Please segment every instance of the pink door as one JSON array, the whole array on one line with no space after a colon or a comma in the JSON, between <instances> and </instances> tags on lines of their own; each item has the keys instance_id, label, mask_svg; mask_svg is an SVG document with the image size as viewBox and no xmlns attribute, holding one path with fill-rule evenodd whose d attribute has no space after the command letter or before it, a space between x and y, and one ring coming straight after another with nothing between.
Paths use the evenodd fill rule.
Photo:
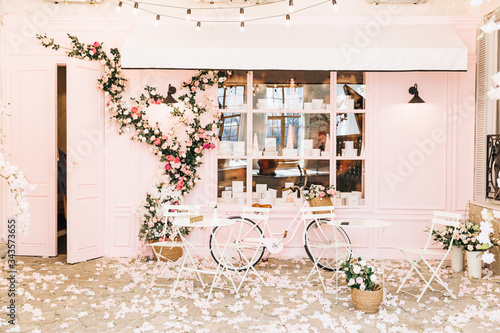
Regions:
<instances>
[{"instance_id":1,"label":"pink door","mask_svg":"<svg viewBox=\"0 0 500 333\"><path fill-rule=\"evenodd\" d=\"M68 224L67 229L68 263L75 263L103 256L104 252L104 128L104 93L97 89L97 80L101 75L101 67L99 63L74 59L68 59L67 66L67 146L68 150L67 159L67 208Z\"/></svg>"},{"instance_id":2,"label":"pink door","mask_svg":"<svg viewBox=\"0 0 500 333\"><path fill-rule=\"evenodd\" d=\"M6 124L8 144L7 151L11 156L11 162L22 170L30 182L37 188L33 191L27 190L26 197L30 207L31 218L27 234L17 233L16 250L18 255L53 256L57 255L57 246L56 242L57 226L56 206L57 194L56 181L57 177L56 156L56 65L51 61L38 61L34 57L18 62L12 62L6 66L7 70L6 81L11 83L5 87L6 91L5 101L11 102L9 112L13 116L8 118ZM6 218L10 217L5 205L7 200L3 200L4 208L3 230L6 231ZM4 198L8 195L4 191Z\"/></svg>"}]
</instances>

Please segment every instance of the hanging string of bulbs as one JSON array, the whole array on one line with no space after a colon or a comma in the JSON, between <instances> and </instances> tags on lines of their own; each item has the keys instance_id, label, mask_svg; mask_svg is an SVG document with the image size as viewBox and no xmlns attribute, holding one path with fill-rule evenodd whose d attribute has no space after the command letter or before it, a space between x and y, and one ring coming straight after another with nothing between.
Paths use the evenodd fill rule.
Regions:
<instances>
[{"instance_id":1,"label":"hanging string of bulbs","mask_svg":"<svg viewBox=\"0 0 500 333\"><path fill-rule=\"evenodd\" d=\"M200 31L203 23L240 23L240 30L242 33L245 29L245 22L249 22L265 20L275 18L284 17L286 26L291 26L291 16L293 13L297 13L311 9L328 3L332 4L335 11L339 11L339 6L337 0L326 0L320 1L308 6L299 9L295 9L293 0L279 0L278 1L242 6L239 7L239 20L227 20L223 21L219 20L196 20L196 31ZM142 2L129 0L129 2L119 1L116 8L116 12L121 12L123 6L126 5L131 6L133 15L138 15L139 11L140 10L147 13L153 14L155 18L154 23L158 27L162 17L171 19L180 20L192 21L192 17L193 9L197 11L210 10L235 10L235 7L211 7L191 8L169 5L146 2ZM288 1L288 13L248 18L250 19L245 20L245 9L255 7L287 2ZM160 14L156 12L139 6L144 5L155 6L173 9L178 9L185 10L186 13L185 17L181 17L172 15Z\"/></svg>"}]
</instances>

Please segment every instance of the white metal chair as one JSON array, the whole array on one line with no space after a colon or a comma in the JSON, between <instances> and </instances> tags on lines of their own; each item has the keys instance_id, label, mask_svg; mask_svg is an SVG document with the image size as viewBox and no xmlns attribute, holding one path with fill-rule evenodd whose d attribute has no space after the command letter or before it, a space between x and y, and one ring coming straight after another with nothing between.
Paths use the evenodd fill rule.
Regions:
<instances>
[{"instance_id":1,"label":"white metal chair","mask_svg":"<svg viewBox=\"0 0 500 333\"><path fill-rule=\"evenodd\" d=\"M322 269L318 263L325 257L325 253L329 253L329 250L335 249L335 269L337 273L339 270L338 249L341 248L347 248L351 245L343 243L338 239L336 232L333 232L334 237L333 242L318 242L314 244L309 244L309 247L317 246L320 254L316 257L311 270L305 281L306 284L315 273L319 275L319 279L326 292L326 288L323 277L321 273ZM304 223L304 227L307 227L308 223L313 220L321 221L325 219L330 221L333 225L335 220L334 206L321 206L319 207L302 207L301 210L302 215L301 218ZM325 235L321 238L325 240L330 239ZM319 227L318 232L323 232ZM305 241L307 242L310 240L306 238Z\"/></svg>"},{"instance_id":2,"label":"white metal chair","mask_svg":"<svg viewBox=\"0 0 500 333\"><path fill-rule=\"evenodd\" d=\"M423 248L401 248L400 250L412 267L410 271L401 283L397 291L398 294L401 291L403 286L411 275L414 270L426 284L419 296L415 295L403 290L403 292L407 293L413 296L417 297L417 302L419 302L425 292L428 288L434 291L430 284L434 280L446 289L452 298L456 299L456 297L448 286L446 282L443 281L439 275L439 271L444 262L451 250L452 241L444 252L442 250L430 249L432 238L432 233L436 228L444 226L453 227L453 240L458 230L459 222L462 214L446 212L440 212L436 211L432 220L432 223L427 241ZM430 256L435 257L442 257L435 269L426 258ZM430 271L431 277L427 279L423 276L426 269ZM408 255L416 255L419 257L415 260L410 259ZM424 266L418 263L422 262L426 265Z\"/></svg>"},{"instance_id":3,"label":"white metal chair","mask_svg":"<svg viewBox=\"0 0 500 333\"><path fill-rule=\"evenodd\" d=\"M181 217L185 216L189 214L199 213L200 206L180 205L165 205L162 207L163 211L163 215L165 218L165 223L162 231L162 235L166 235L167 220L172 219L176 217ZM159 241L154 243L148 244L152 249L157 259L157 261L153 271L153 275L150 286L153 287L155 279L158 272L158 267L162 259L168 261L172 262L169 258L165 257L162 253L162 249L166 247L172 248L173 247L184 247L183 242L173 241ZM171 211L175 210L175 212Z\"/></svg>"}]
</instances>

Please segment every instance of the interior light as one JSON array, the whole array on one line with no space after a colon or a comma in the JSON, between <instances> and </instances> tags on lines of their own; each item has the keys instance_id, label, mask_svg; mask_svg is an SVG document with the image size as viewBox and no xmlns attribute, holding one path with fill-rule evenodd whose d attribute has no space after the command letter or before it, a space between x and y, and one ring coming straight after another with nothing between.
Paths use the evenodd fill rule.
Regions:
<instances>
[{"instance_id":1,"label":"interior light","mask_svg":"<svg viewBox=\"0 0 500 333\"><path fill-rule=\"evenodd\" d=\"M133 11L133 15L138 15L138 11L139 5L137 2L135 2Z\"/></svg>"},{"instance_id":2,"label":"interior light","mask_svg":"<svg viewBox=\"0 0 500 333\"><path fill-rule=\"evenodd\" d=\"M245 23L242 21L240 25L240 31L243 32L244 32L245 28Z\"/></svg>"},{"instance_id":3,"label":"interior light","mask_svg":"<svg viewBox=\"0 0 500 333\"><path fill-rule=\"evenodd\" d=\"M156 15L155 24L155 26L159 26L160 20L160 15Z\"/></svg>"},{"instance_id":4,"label":"interior light","mask_svg":"<svg viewBox=\"0 0 500 333\"><path fill-rule=\"evenodd\" d=\"M120 13L123 5L122 1L120 1L117 6L115 10L117 13Z\"/></svg>"},{"instance_id":5,"label":"interior light","mask_svg":"<svg viewBox=\"0 0 500 333\"><path fill-rule=\"evenodd\" d=\"M293 0L289 0L289 11L292 12L294 11L294 7Z\"/></svg>"},{"instance_id":6,"label":"interior light","mask_svg":"<svg viewBox=\"0 0 500 333\"><path fill-rule=\"evenodd\" d=\"M186 16L186 20L189 21L191 20L191 9L187 9Z\"/></svg>"},{"instance_id":7,"label":"interior light","mask_svg":"<svg viewBox=\"0 0 500 333\"><path fill-rule=\"evenodd\" d=\"M410 101L407 103L425 103L425 101L419 97L418 87L416 83L415 85L409 88L409 93L413 95L414 95Z\"/></svg>"},{"instance_id":8,"label":"interior light","mask_svg":"<svg viewBox=\"0 0 500 333\"><path fill-rule=\"evenodd\" d=\"M196 30L198 33L201 29L201 23L202 22L198 21L196 26Z\"/></svg>"},{"instance_id":9,"label":"interior light","mask_svg":"<svg viewBox=\"0 0 500 333\"><path fill-rule=\"evenodd\" d=\"M291 22L291 19L289 14L287 14L286 17L286 25L289 26L290 26Z\"/></svg>"}]
</instances>

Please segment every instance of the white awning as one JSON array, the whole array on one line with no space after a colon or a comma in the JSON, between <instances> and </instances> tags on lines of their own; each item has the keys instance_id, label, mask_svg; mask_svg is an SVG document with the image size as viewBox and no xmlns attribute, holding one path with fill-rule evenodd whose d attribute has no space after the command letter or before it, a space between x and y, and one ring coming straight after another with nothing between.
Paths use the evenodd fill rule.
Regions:
<instances>
[{"instance_id":1,"label":"white awning","mask_svg":"<svg viewBox=\"0 0 500 333\"><path fill-rule=\"evenodd\" d=\"M330 70L389 71L465 71L467 67L467 49L452 26L445 25L405 25L381 27L322 25L293 25L289 27L282 25L252 25L248 22L246 31L240 33L238 25L216 24L203 26L200 32L195 32L194 23L158 27L150 26L133 28L122 47L122 67L130 69L205 69L280 70Z\"/></svg>"}]
</instances>

